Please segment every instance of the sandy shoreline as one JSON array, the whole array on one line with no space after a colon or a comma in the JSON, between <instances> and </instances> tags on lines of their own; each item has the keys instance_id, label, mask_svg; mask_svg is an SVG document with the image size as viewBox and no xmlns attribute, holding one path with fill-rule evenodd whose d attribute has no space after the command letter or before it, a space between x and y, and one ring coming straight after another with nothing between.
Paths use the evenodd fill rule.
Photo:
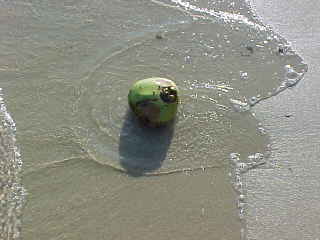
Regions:
<instances>
[{"instance_id":1,"label":"sandy shoreline","mask_svg":"<svg viewBox=\"0 0 320 240\"><path fill-rule=\"evenodd\" d=\"M320 181L319 177L320 167L319 160L320 154L319 121L320 117L319 92L320 85L318 79L320 72L320 49L319 42L320 36L319 31L320 21L319 14L320 8L316 1L308 1L286 0L282 1L274 0L253 0L257 12L265 23L270 25L290 42L309 66L308 72L303 80L294 88L262 102L256 106L255 111L270 135L272 152L269 168L252 170L247 175L248 199L248 216L247 220L248 228L248 240L271 240L285 239L296 240L319 239L320 233L320 206L319 202L320 190Z\"/></svg>"},{"instance_id":2,"label":"sandy shoreline","mask_svg":"<svg viewBox=\"0 0 320 240\"><path fill-rule=\"evenodd\" d=\"M188 174L184 173L158 177L131 177L101 166L89 160L76 159L63 165L34 172L24 177L25 183L31 193L27 199L33 203L24 210L24 220L23 239L121 239L172 239L194 239L196 235L200 239L207 239L215 236L211 239L226 239L231 240L240 239L240 223L235 202L236 194L226 179L227 171L220 169L215 169L195 172ZM47 176L46 182L36 181L42 179L43 175ZM48 195L56 197L48 199Z\"/></svg>"},{"instance_id":3,"label":"sandy shoreline","mask_svg":"<svg viewBox=\"0 0 320 240\"><path fill-rule=\"evenodd\" d=\"M18 125L18 136L24 158L23 182L29 193L23 219L23 240L44 239L187 239L240 240L242 224L239 217L239 206L244 203L235 191L230 180L229 151L241 152L242 156L253 151L264 152L265 140L257 129L260 125L254 117L245 113L226 118L225 127L213 127L213 131L207 131L195 122L190 122L181 134L185 146L178 146L175 153L181 157L182 147L187 155L182 160L206 159L208 164L219 160L220 165L216 168L195 167L196 171L175 171L172 175L147 177L133 177L113 170L103 154L98 161L88 155L90 148L104 151L111 142L103 142L104 138L111 140L117 139L120 115L111 115L105 105L113 99L115 105L120 105L118 95L108 94L123 89L127 95L127 87L117 88L119 80L126 83L145 74L145 68L158 75L158 68L143 62L157 62L159 56L167 56L162 51L163 45L152 34L159 25L156 18L145 36L158 47L143 58L147 45L135 48L129 47L119 51L119 60L109 61L109 55L114 49L113 41L120 44L119 29L123 31L124 36L131 31L138 33L152 17L175 19L172 29L181 21L185 23L192 20L184 10L176 12L171 8L161 8L150 1L146 8L141 0L129 7L126 1L113 2L113 6L101 1L87 6L77 2L55 2L46 1L25 4L15 3L5 5L12 10L14 20L0 27L0 32L5 33L0 40L8 51L8 67L3 69L8 105ZM296 40L294 46L311 67L305 79L297 86L255 106L253 110L271 135L272 151L271 161L267 168L250 170L246 175L249 198L244 198L248 205L248 239L307 239L318 235L319 211L319 162L318 114L319 102L309 99L317 99L319 86L315 79L319 74L317 51L317 37L314 29L319 20L315 21L318 12L308 15L313 4L304 6L307 10L299 12L301 18L296 19L297 14L293 8L289 8L288 16L282 14L289 6L289 0L277 5L275 0L261 3L256 0L257 10L269 10L260 14L272 17L263 22L280 23L278 32L290 41ZM172 64L166 64L172 57L165 58L160 74L177 72L180 79L185 79L189 70L192 78L211 79L212 75L192 75L213 67L206 61L198 65L204 68L192 69L205 56L185 52L186 42L173 38L172 43L181 43L182 56ZM231 69L224 66L215 77L227 81L232 74L248 77L248 73L241 71L249 67L249 80L259 79L247 85L256 89L248 92L249 99L264 87L271 87L269 73L277 70L265 68L265 58L257 59L240 69L236 68L229 77L225 74ZM226 45L232 42L237 50L240 39L236 37L223 39L209 26L202 30L195 24L182 39L187 40L200 31L190 46L204 40L202 31L213 34L208 40L217 37L216 44L221 42L222 59L232 49ZM233 7L251 16L243 0L230 5L222 3L221 9ZM134 72L118 65L134 66L139 55L141 59ZM134 14L142 26L132 21L120 22ZM269 63L275 63L280 55L271 55ZM105 16L115 21L115 24L105 24ZM242 58L229 65L236 66L245 62ZM205 103L211 107L218 103L214 99ZM201 113L201 104L194 106L196 113ZM274 87L278 84L278 77L272 76ZM219 129L224 133L236 133L232 135L218 135ZM242 41L249 41L245 30ZM254 53L248 44L244 50ZM271 48L278 54L278 44ZM136 7L145 14L136 14ZM194 1L206 5L208 1ZM224 109L229 109L229 98ZM305 27L306 23L311 23L315 26ZM209 121L208 115L203 115L204 120ZM99 133L99 138L94 139L95 132ZM302 22L306 15L311 19ZM114 155L120 155L117 147ZM255 31L253 38L261 33ZM120 108L111 112L122 112ZM219 140L221 144L213 145Z\"/></svg>"}]
</instances>

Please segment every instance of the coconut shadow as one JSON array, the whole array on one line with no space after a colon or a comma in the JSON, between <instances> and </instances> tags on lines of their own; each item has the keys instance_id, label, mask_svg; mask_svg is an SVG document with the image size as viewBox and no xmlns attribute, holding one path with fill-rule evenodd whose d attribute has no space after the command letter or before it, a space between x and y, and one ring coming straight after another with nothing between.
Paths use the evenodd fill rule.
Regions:
<instances>
[{"instance_id":1,"label":"coconut shadow","mask_svg":"<svg viewBox=\"0 0 320 240\"><path fill-rule=\"evenodd\" d=\"M125 116L125 120L121 129L119 147L120 163L123 168L127 171L129 175L137 177L145 174L145 173L154 171L160 168L166 157L174 132L174 121L170 122L168 125L156 128L152 128L144 126L142 124L135 116L132 111L128 109Z\"/></svg>"}]
</instances>

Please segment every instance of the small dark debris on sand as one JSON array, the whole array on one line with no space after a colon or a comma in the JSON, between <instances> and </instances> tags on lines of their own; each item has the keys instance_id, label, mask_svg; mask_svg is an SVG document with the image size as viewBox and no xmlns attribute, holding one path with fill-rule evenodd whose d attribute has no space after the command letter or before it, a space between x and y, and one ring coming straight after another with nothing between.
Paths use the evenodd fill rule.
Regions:
<instances>
[{"instance_id":1,"label":"small dark debris on sand","mask_svg":"<svg viewBox=\"0 0 320 240\"><path fill-rule=\"evenodd\" d=\"M163 34L161 33L157 33L155 37L155 38L160 40L164 38Z\"/></svg>"}]
</instances>

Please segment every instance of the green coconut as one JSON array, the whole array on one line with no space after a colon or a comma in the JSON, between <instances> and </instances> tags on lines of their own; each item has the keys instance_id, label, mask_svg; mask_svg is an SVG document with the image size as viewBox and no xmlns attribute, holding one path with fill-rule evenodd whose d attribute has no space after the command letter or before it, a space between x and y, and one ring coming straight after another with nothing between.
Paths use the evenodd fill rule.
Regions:
<instances>
[{"instance_id":1,"label":"green coconut","mask_svg":"<svg viewBox=\"0 0 320 240\"><path fill-rule=\"evenodd\" d=\"M171 80L163 78L155 77L137 81L132 87L129 92L128 97L129 106L142 123L148 126L155 127L161 126L166 124L171 121L175 118L177 112L178 102L178 90L176 84Z\"/></svg>"}]
</instances>

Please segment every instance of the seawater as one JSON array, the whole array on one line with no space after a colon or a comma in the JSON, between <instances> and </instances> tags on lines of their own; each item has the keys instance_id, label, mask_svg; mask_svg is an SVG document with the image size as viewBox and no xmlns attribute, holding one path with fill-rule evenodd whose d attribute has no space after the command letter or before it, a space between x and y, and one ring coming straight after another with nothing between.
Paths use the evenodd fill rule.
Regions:
<instances>
[{"instance_id":1,"label":"seawater","mask_svg":"<svg viewBox=\"0 0 320 240\"><path fill-rule=\"evenodd\" d=\"M195 1L167 0L69 1L22 1L1 1L0 19L4 22L0 27L1 57L0 61L1 87L5 90L9 107L19 127L17 138L21 145L26 175L79 159L92 161L120 172L136 176L150 175L154 176L214 168L230 168L230 158L234 167L230 171L237 190L241 191L240 172L261 163L268 147L268 135L250 110L256 103L295 85L307 71L307 67L286 40L261 23L245 1ZM180 92L180 105L176 121L166 128L152 130L141 127L128 109L127 99L128 89L137 80L157 76L175 80Z\"/></svg>"},{"instance_id":2,"label":"seawater","mask_svg":"<svg viewBox=\"0 0 320 240\"><path fill-rule=\"evenodd\" d=\"M89 124L82 127L91 134L82 137L85 142L83 146L97 162L127 171L138 171L158 173L223 165L229 153L236 152L247 158L254 151L265 152L267 137L259 131L258 123L249 110L254 105L261 100L271 96L299 81L307 68L283 39L266 27L239 14L219 11L215 9L201 8L186 2L180 1L163 2L153 1L148 10L152 18L145 15L135 16L136 29L148 23L145 29L125 34L122 39L126 44L99 60L85 77L81 79L82 92L77 107L81 118L90 117ZM181 102L176 122L166 129L152 131L139 127L128 110L127 101L127 91L136 80L154 76L160 76L172 79L179 85ZM132 22L132 18L124 19L121 26ZM135 11L139 12L139 5L134 5ZM168 14L174 18L168 21Z\"/></svg>"}]
</instances>

